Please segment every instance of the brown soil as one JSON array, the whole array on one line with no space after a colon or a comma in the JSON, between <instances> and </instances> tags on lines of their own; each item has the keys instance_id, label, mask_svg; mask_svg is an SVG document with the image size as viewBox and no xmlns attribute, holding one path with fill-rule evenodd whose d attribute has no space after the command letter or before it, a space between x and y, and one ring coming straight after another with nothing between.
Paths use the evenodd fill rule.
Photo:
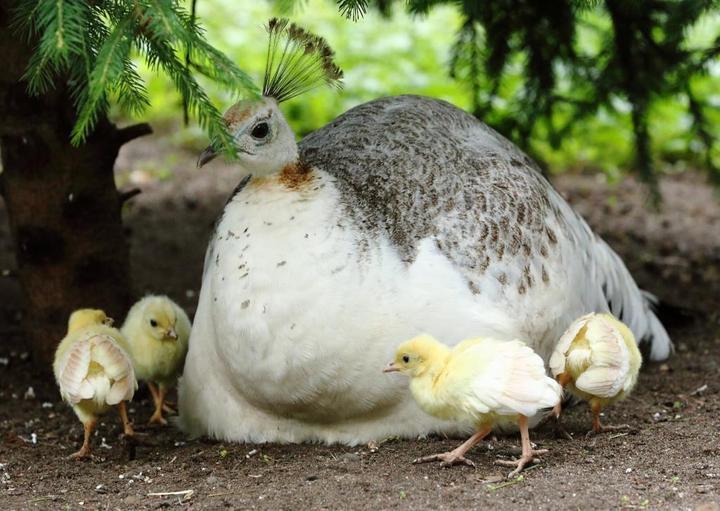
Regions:
<instances>
[{"instance_id":1,"label":"brown soil","mask_svg":"<svg viewBox=\"0 0 720 511\"><path fill-rule=\"evenodd\" d=\"M148 509L185 506L191 509L250 508L312 509L463 508L503 507L509 509L612 509L623 508L720 510L720 204L699 176L688 175L663 179L664 209L659 214L645 210L642 188L631 179L613 188L593 176L562 176L555 184L624 258L642 285L674 305L697 311L693 319L671 323L671 333L679 350L667 364L646 364L637 390L628 400L606 411L606 422L632 424L634 431L585 438L590 418L584 405L567 411L564 421L575 440L557 439L550 424L533 433L534 442L551 451L520 479L504 481L505 469L493 464L495 459L511 455L518 442L513 436L494 439L470 454L478 468L410 465L412 458L452 448L458 441L434 438L411 441L386 440L375 449L309 445L240 445L188 439L171 428L137 428L143 434L134 460L128 461L117 416L110 414L100 423L94 440L96 458L88 462L71 462L64 458L78 448L82 430L70 409L61 403L54 385L39 380L29 361L17 325L20 312L18 286L12 275L0 278L0 497L1 509ZM200 171L194 169L192 155L168 156L176 153L163 138L134 142L124 150L118 162L118 181L130 184L150 178L125 215L131 239L133 272L138 292L153 291L170 294L192 312L196 304L204 249L214 219L241 175L216 163ZM4 210L0 209L0 271L13 268ZM130 410L138 425L151 416L147 394L141 391ZM143 170L166 166L174 170L171 180L158 181ZM148 495L192 490L180 495Z\"/></svg>"}]
</instances>

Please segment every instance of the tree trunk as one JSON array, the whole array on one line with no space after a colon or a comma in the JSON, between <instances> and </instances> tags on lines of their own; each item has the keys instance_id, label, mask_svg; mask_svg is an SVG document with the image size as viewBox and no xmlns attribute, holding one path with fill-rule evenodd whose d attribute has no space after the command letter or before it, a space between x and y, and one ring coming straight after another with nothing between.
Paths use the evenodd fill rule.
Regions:
<instances>
[{"instance_id":1,"label":"tree trunk","mask_svg":"<svg viewBox=\"0 0 720 511\"><path fill-rule=\"evenodd\" d=\"M128 248L124 236L121 220L122 197L115 188L113 166L120 146L131 139L150 132L149 126L141 125L119 130L104 117L100 118L97 128L84 145L73 148L68 139L74 120L73 104L62 77L58 77L55 89L38 97L29 96L21 79L32 51L26 40L8 28L11 2L0 1L0 53L3 57L3 72L0 76L0 148L2 152L2 172L0 176L0 191L5 201L15 248L19 279L26 297L23 325L37 367L49 369L57 343L65 335L68 316L74 309L82 307L103 308L111 317L122 318L131 301Z\"/></svg>"}]
</instances>

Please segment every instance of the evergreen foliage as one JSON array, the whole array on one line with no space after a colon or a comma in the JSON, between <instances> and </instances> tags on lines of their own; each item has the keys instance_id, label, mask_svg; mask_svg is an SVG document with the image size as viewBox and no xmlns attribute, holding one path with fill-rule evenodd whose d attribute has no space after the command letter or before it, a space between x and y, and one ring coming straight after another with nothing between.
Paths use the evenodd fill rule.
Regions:
<instances>
[{"instance_id":1,"label":"evergreen foliage","mask_svg":"<svg viewBox=\"0 0 720 511\"><path fill-rule=\"evenodd\" d=\"M557 147L574 133L584 120L603 111L616 112L629 107L638 173L656 191L650 130L653 105L669 97L684 98L695 146L702 148L705 163L714 181L720 184L720 163L713 118L718 118L717 106L708 103L707 95L694 89L693 78L704 74L720 55L720 34L704 48L689 45L687 31L704 16L718 8L720 0L464 0L408 0L401 3L409 12L421 15L440 4L457 5L465 18L452 53L450 75L469 86L474 113L534 155L532 140L542 139ZM150 100L131 57L142 56L152 69L168 74L181 94L187 111L196 117L212 138L229 151L231 144L219 111L214 107L192 73L203 74L237 95L258 95L258 90L250 78L223 54L208 44L193 12L189 14L181 2L170 0L22 0L15 14L15 28L37 46L25 76L30 92L41 93L61 83L70 89L78 117L71 136L74 144L82 143L113 99L133 115L145 110ZM388 15L392 0L335 0L341 14L358 21L371 6ZM578 44L580 30L595 32L597 44L589 47ZM523 84L508 84L508 69L522 67ZM277 2L302 4L301 0Z\"/></svg>"},{"instance_id":2,"label":"evergreen foliage","mask_svg":"<svg viewBox=\"0 0 720 511\"><path fill-rule=\"evenodd\" d=\"M254 97L260 93L252 80L229 59L205 40L203 29L177 0L113 0L88 2L80 0L25 0L20 2L14 16L14 29L37 45L24 77L32 94L41 94L60 84L69 88L78 115L70 137L74 144L81 144L92 130L100 114L104 113L113 99L132 114L143 111L149 103L148 95L131 59L134 53L143 57L150 67L169 76L180 93L188 110L208 132L211 139L224 146L229 155L232 142L220 113L194 77L194 71L223 85L228 92Z\"/></svg>"},{"instance_id":3,"label":"evergreen foliage","mask_svg":"<svg viewBox=\"0 0 720 511\"><path fill-rule=\"evenodd\" d=\"M703 147L705 163L713 180L720 185L720 174L714 130L708 115L715 107L693 89L693 78L704 73L720 54L720 33L707 47L691 47L687 41L688 29L720 5L717 0L496 0L407 0L406 7L411 13L424 14L439 4L455 4L463 11L464 23L458 35L450 65L450 75L468 84L472 94L474 114L532 153L532 136L544 137L556 147L585 119L604 109L614 111L629 103L638 173L657 195L649 130L652 104L670 96L684 97L696 141ZM509 66L522 66L525 83L513 89L509 103L498 92L509 85L504 82ZM351 16L362 15L368 2L338 1L341 12ZM599 45L591 49L579 47L578 31L582 29L596 32Z\"/></svg>"}]
</instances>

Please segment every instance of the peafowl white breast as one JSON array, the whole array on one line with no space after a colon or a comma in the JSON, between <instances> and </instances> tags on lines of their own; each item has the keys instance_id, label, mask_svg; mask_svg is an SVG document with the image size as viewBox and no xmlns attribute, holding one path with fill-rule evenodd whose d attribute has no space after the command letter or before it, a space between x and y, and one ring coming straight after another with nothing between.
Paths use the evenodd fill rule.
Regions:
<instances>
[{"instance_id":1,"label":"peafowl white breast","mask_svg":"<svg viewBox=\"0 0 720 511\"><path fill-rule=\"evenodd\" d=\"M425 332L454 344L473 335L525 340L547 361L562 333L574 319L588 312L611 312L628 324L653 360L667 357L673 345L651 307L651 297L639 289L620 258L586 224L539 173L535 164L514 145L477 119L444 101L408 95L378 99L353 108L298 143L277 104L322 82L335 84L341 76L324 41L283 20L270 21L270 47L263 99L238 102L224 116L237 145L238 163L249 172L227 202L208 247L201 291L179 396L180 424L187 433L245 442L338 442L353 444L395 436L411 437L435 431L458 433L457 426L425 415L410 398L406 380L383 377L381 370L399 342ZM199 158L202 165L214 157L212 146Z\"/></svg>"}]
</instances>

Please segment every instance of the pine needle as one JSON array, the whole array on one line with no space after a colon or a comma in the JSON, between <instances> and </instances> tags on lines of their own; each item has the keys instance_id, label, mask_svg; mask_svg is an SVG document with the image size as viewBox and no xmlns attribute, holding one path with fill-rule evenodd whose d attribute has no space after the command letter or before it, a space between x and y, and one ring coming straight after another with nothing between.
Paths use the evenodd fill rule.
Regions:
<instances>
[{"instance_id":1,"label":"pine needle","mask_svg":"<svg viewBox=\"0 0 720 511\"><path fill-rule=\"evenodd\" d=\"M256 97L260 94L252 79L222 53L207 42L202 28L180 2L160 0L128 0L87 2L83 0L19 0L13 9L12 30L36 46L23 77L31 94L43 94L63 83L67 88L76 111L76 119L71 134L71 142L76 145L83 143L113 101L125 111L137 115L143 112L150 104L147 89L131 57L135 54L144 59L151 68L165 73L172 79L188 110L227 153L231 152L232 140L220 113L212 104L203 88L196 81L191 70L199 71L223 86L226 91L239 96Z\"/></svg>"},{"instance_id":2,"label":"pine needle","mask_svg":"<svg viewBox=\"0 0 720 511\"><path fill-rule=\"evenodd\" d=\"M368 0L338 0L338 6L341 14L352 21L357 21L364 16L367 11L368 5Z\"/></svg>"}]
</instances>

